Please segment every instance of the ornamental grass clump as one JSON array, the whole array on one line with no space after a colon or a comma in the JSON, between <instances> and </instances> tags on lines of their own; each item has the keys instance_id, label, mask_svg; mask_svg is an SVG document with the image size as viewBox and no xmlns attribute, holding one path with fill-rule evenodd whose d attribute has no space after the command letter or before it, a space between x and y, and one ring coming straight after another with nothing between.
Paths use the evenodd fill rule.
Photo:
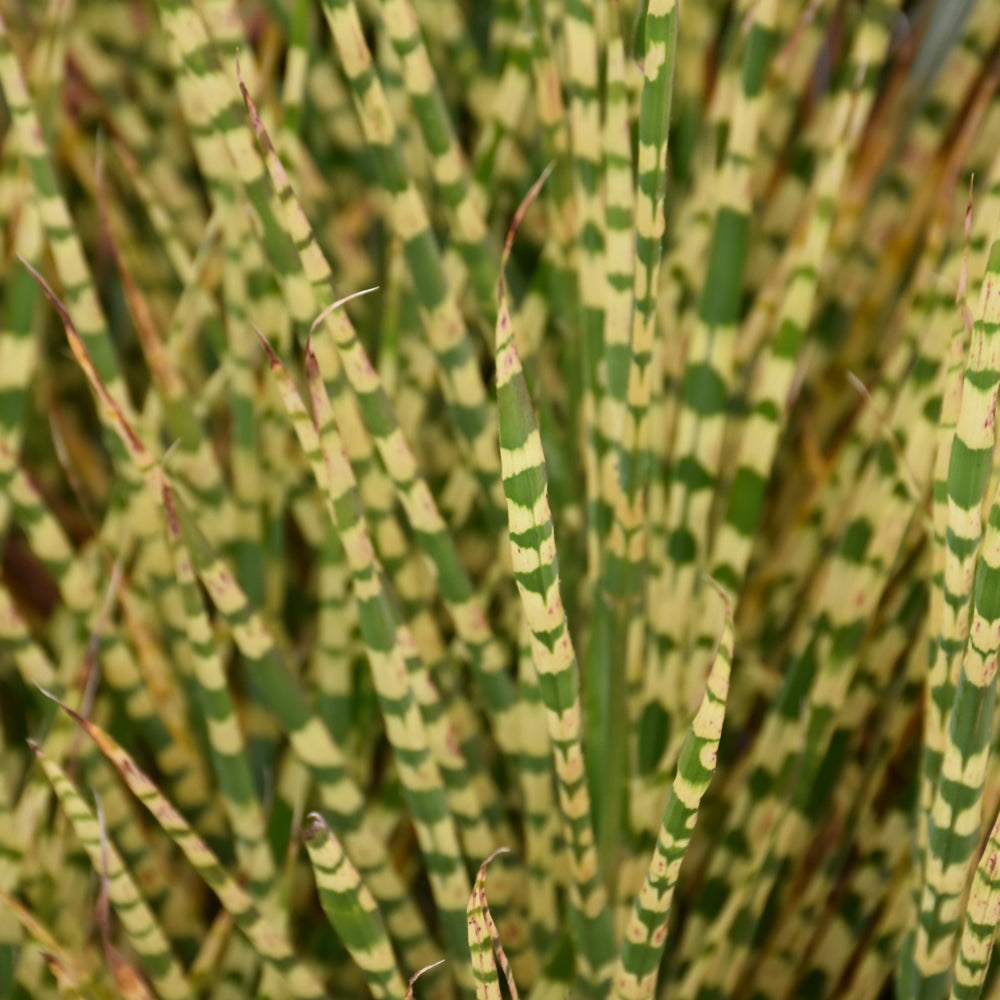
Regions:
<instances>
[{"instance_id":1,"label":"ornamental grass clump","mask_svg":"<svg viewBox=\"0 0 1000 1000\"><path fill-rule=\"evenodd\" d=\"M1000 917L1000 729L993 724L1000 634L1000 486L996 424L1000 363L1000 4L992 0L293 0L14 0L0 7L0 927L0 997L405 1000L727 1000L1000 998L994 940Z\"/></svg>"}]
</instances>

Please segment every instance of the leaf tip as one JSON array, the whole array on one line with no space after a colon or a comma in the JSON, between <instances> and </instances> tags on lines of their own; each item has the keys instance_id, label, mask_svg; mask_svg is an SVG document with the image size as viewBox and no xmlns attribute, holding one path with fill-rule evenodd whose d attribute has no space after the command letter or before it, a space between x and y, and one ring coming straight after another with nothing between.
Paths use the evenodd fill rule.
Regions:
<instances>
[{"instance_id":1,"label":"leaf tip","mask_svg":"<svg viewBox=\"0 0 1000 1000\"><path fill-rule=\"evenodd\" d=\"M323 816L317 812L311 812L306 818L302 828L301 835L304 842L309 843L323 835L329 833L329 828Z\"/></svg>"},{"instance_id":2,"label":"leaf tip","mask_svg":"<svg viewBox=\"0 0 1000 1000\"><path fill-rule=\"evenodd\" d=\"M280 360L267 338L259 327L256 324L250 323L257 336L261 346L268 358L269 363L272 369L282 366Z\"/></svg>"},{"instance_id":3,"label":"leaf tip","mask_svg":"<svg viewBox=\"0 0 1000 1000\"><path fill-rule=\"evenodd\" d=\"M317 327L333 312L350 301L378 290L379 286L377 285L364 289L360 290L338 299L326 307L316 318L311 325L309 333L310 338Z\"/></svg>"},{"instance_id":4,"label":"leaf tip","mask_svg":"<svg viewBox=\"0 0 1000 1000\"><path fill-rule=\"evenodd\" d=\"M405 996L405 1000L413 1000L414 994L414 986L417 980L424 974L444 964L445 959L441 959L420 969L411 976L408 982L408 987Z\"/></svg>"}]
</instances>

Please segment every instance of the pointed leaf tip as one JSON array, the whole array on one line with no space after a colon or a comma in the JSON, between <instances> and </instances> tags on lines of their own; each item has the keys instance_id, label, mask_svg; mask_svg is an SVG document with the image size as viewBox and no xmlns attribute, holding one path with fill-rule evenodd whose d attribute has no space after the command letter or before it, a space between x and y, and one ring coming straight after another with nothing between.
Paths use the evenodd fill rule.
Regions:
<instances>
[{"instance_id":1,"label":"pointed leaf tip","mask_svg":"<svg viewBox=\"0 0 1000 1000\"><path fill-rule=\"evenodd\" d=\"M546 166L526 194L515 212L507 233L501 258L499 283L502 291L503 285L503 272L511 252L516 234L529 208L537 197L546 181L554 168L556 160L552 160Z\"/></svg>"},{"instance_id":2,"label":"pointed leaf tip","mask_svg":"<svg viewBox=\"0 0 1000 1000\"><path fill-rule=\"evenodd\" d=\"M311 325L309 333L311 337L317 326L321 324L330 314L340 307L357 298L378 290L379 286L377 285L354 292L337 300L325 308L316 318Z\"/></svg>"},{"instance_id":3,"label":"pointed leaf tip","mask_svg":"<svg viewBox=\"0 0 1000 1000\"><path fill-rule=\"evenodd\" d=\"M444 964L445 959L441 959L420 969L411 976L408 983L408 988L405 995L405 1000L413 1000L414 996L414 986L416 982L423 974L436 968Z\"/></svg>"},{"instance_id":4,"label":"pointed leaf tip","mask_svg":"<svg viewBox=\"0 0 1000 1000\"><path fill-rule=\"evenodd\" d=\"M250 325L257 335L260 344L267 356L272 369L282 365L278 356L262 331L256 324L251 323Z\"/></svg>"}]
</instances>

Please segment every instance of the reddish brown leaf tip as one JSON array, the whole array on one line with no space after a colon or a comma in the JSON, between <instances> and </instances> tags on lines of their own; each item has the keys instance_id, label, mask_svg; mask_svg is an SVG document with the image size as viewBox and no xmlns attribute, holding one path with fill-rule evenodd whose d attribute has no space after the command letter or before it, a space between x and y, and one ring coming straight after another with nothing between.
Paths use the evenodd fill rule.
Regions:
<instances>
[{"instance_id":1,"label":"reddish brown leaf tip","mask_svg":"<svg viewBox=\"0 0 1000 1000\"><path fill-rule=\"evenodd\" d=\"M310 380L319 376L319 363L311 342L311 336L306 342L304 359L307 376Z\"/></svg>"},{"instance_id":2,"label":"reddish brown leaf tip","mask_svg":"<svg viewBox=\"0 0 1000 1000\"><path fill-rule=\"evenodd\" d=\"M329 833L329 829L322 815L316 812L312 812L307 816L302 828L301 834L303 841L310 842L325 833Z\"/></svg>"},{"instance_id":3,"label":"reddish brown leaf tip","mask_svg":"<svg viewBox=\"0 0 1000 1000\"><path fill-rule=\"evenodd\" d=\"M532 185L515 212L506 236L500 266L502 284L502 274L511 251L516 234L526 215L528 210L537 197L555 166L555 160L549 162L540 175Z\"/></svg>"},{"instance_id":4,"label":"reddish brown leaf tip","mask_svg":"<svg viewBox=\"0 0 1000 1000\"><path fill-rule=\"evenodd\" d=\"M280 359L261 330L254 324L251 325L257 336L261 345L267 356L272 369L274 368L281 367Z\"/></svg>"},{"instance_id":5,"label":"reddish brown leaf tip","mask_svg":"<svg viewBox=\"0 0 1000 1000\"><path fill-rule=\"evenodd\" d=\"M64 703L55 695L44 688L40 685L36 684L36 688L46 697L48 698L61 708L71 717L85 728L89 733L90 729L90 723L84 718Z\"/></svg>"},{"instance_id":6,"label":"reddish brown leaf tip","mask_svg":"<svg viewBox=\"0 0 1000 1000\"><path fill-rule=\"evenodd\" d=\"M240 89L245 102L252 105L252 102L249 96L248 91L243 80L242 75L240 61L238 51L235 56L235 65L237 78Z\"/></svg>"},{"instance_id":7,"label":"reddish brown leaf tip","mask_svg":"<svg viewBox=\"0 0 1000 1000\"><path fill-rule=\"evenodd\" d=\"M504 854L511 853L512 849L507 846L501 846L492 852L483 862L480 870L482 870L492 862L497 856Z\"/></svg>"},{"instance_id":8,"label":"reddish brown leaf tip","mask_svg":"<svg viewBox=\"0 0 1000 1000\"><path fill-rule=\"evenodd\" d=\"M418 979L425 973L442 965L446 960L442 959L435 962L422 968L413 974L410 978L408 984L408 988L405 995L405 1000L413 1000L414 992L414 985Z\"/></svg>"},{"instance_id":9,"label":"reddish brown leaf tip","mask_svg":"<svg viewBox=\"0 0 1000 1000\"><path fill-rule=\"evenodd\" d=\"M16 253L17 258L35 279L50 302L60 315L67 327L67 333L71 335L71 340L77 337L75 329L70 330L72 323L68 312L63 304L51 287L42 276L20 253Z\"/></svg>"},{"instance_id":10,"label":"reddish brown leaf tip","mask_svg":"<svg viewBox=\"0 0 1000 1000\"><path fill-rule=\"evenodd\" d=\"M181 537L181 529L178 515L172 492L164 477L162 485L162 496L168 529L172 537L177 538Z\"/></svg>"},{"instance_id":11,"label":"reddish brown leaf tip","mask_svg":"<svg viewBox=\"0 0 1000 1000\"><path fill-rule=\"evenodd\" d=\"M725 612L728 618L732 616L734 603L732 596L728 590L714 577L706 573L704 579L718 594L723 603Z\"/></svg>"}]
</instances>

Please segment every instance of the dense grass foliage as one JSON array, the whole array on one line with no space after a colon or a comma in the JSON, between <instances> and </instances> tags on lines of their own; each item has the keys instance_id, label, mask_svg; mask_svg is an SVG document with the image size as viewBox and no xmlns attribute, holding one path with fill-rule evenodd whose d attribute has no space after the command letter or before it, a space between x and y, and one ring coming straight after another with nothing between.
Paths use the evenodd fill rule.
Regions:
<instances>
[{"instance_id":1,"label":"dense grass foliage","mask_svg":"<svg viewBox=\"0 0 1000 1000\"><path fill-rule=\"evenodd\" d=\"M1000 917L1000 775L995 691L1000 639L1000 473L995 420L1000 371L1000 2L969 0L2 0L0 37L0 997L451 1000L727 1000L1000 998L993 943Z\"/></svg>"}]
</instances>

